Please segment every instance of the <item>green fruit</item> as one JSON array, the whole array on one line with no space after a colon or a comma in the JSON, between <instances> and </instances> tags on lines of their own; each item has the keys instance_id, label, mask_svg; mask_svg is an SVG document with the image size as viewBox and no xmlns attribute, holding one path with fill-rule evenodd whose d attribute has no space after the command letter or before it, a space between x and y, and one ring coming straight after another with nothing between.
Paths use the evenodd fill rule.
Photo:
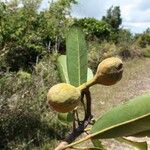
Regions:
<instances>
[{"instance_id":1,"label":"green fruit","mask_svg":"<svg viewBox=\"0 0 150 150\"><path fill-rule=\"evenodd\" d=\"M61 84L57 84L50 88L50 89L47 95L47 99L49 104L52 108L58 112L60 112L65 113L73 110L78 104L79 103L81 94L79 90L75 87L69 84L63 83L59 83Z\"/></svg>"},{"instance_id":2,"label":"green fruit","mask_svg":"<svg viewBox=\"0 0 150 150\"><path fill-rule=\"evenodd\" d=\"M107 85L112 85L119 81L122 77L123 69L123 64L121 60L122 59L120 59L116 57L112 57L108 58L102 61L98 66L97 71L95 76L95 80L97 81L94 81L98 84Z\"/></svg>"}]
</instances>

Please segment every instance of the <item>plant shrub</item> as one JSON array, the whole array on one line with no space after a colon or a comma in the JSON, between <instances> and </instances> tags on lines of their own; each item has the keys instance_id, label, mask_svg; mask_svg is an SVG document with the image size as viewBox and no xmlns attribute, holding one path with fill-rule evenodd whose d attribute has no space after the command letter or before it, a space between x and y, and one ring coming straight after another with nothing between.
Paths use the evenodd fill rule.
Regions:
<instances>
[{"instance_id":1,"label":"plant shrub","mask_svg":"<svg viewBox=\"0 0 150 150\"><path fill-rule=\"evenodd\" d=\"M143 56L146 57L150 57L150 46L146 46L148 47L145 47L142 51Z\"/></svg>"},{"instance_id":2,"label":"plant shrub","mask_svg":"<svg viewBox=\"0 0 150 150\"><path fill-rule=\"evenodd\" d=\"M117 48L115 44L114 43L110 43L106 42L100 43L96 41L97 42L90 42L89 45L88 63L90 68L95 72L99 63L104 59L109 57L117 55Z\"/></svg>"},{"instance_id":3,"label":"plant shrub","mask_svg":"<svg viewBox=\"0 0 150 150\"><path fill-rule=\"evenodd\" d=\"M8 65L9 66L11 71L18 71L20 69L27 70L29 70L34 67L32 66L35 65L36 59L39 54L40 56L40 53L34 48L29 48L21 46L15 46L11 48L6 55L6 56L5 60Z\"/></svg>"},{"instance_id":4,"label":"plant shrub","mask_svg":"<svg viewBox=\"0 0 150 150\"><path fill-rule=\"evenodd\" d=\"M17 73L13 72L6 72L3 77L0 78L0 117L1 115L0 124L0 149L16 149L20 147L25 147L31 149L37 146L42 146L45 142L56 139L60 139L65 136L65 134L68 130L63 126L58 123L56 115L46 104L46 95L49 88L55 84L59 82L59 78L58 73L56 69L55 63L56 56L47 56L45 57L37 63L32 74L21 70L20 69Z\"/></svg>"}]
</instances>

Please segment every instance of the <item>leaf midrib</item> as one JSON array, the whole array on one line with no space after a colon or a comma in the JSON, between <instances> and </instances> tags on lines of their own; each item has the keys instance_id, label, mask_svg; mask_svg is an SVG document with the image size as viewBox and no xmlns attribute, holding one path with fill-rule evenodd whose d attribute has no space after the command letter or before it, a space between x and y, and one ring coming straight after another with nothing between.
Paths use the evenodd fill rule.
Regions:
<instances>
[{"instance_id":1,"label":"leaf midrib","mask_svg":"<svg viewBox=\"0 0 150 150\"><path fill-rule=\"evenodd\" d=\"M81 73L80 68L81 70L80 65L80 59L79 54L80 56L80 50L79 37L78 30L76 29L77 36L78 50L78 80L79 78L78 82L79 80L78 85L82 84L81 83L80 76Z\"/></svg>"}]
</instances>

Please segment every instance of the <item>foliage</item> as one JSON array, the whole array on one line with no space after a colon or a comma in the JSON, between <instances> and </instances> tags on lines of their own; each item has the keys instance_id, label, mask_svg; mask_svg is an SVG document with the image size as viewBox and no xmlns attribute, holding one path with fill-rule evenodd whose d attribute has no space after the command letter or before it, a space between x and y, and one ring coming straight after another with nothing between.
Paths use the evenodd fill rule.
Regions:
<instances>
[{"instance_id":1,"label":"foliage","mask_svg":"<svg viewBox=\"0 0 150 150\"><path fill-rule=\"evenodd\" d=\"M66 55L62 55L58 57L58 68L60 76L62 82L66 83L70 83L68 75L67 65L66 60Z\"/></svg>"},{"instance_id":2,"label":"foliage","mask_svg":"<svg viewBox=\"0 0 150 150\"><path fill-rule=\"evenodd\" d=\"M65 32L66 31L68 27L72 25L72 22L70 18L70 10L72 5L77 3L76 0L59 0L55 2L50 4L49 9L49 10L44 13L44 14L46 21L47 25L46 29L47 31L45 33L47 36L45 40L47 46L54 46L54 50L56 51L60 49L61 50L65 49L64 48L64 44Z\"/></svg>"},{"instance_id":3,"label":"foliage","mask_svg":"<svg viewBox=\"0 0 150 150\"><path fill-rule=\"evenodd\" d=\"M77 0L60 0L50 3L48 9L38 11L41 4L41 0L32 1L26 0L12 0L5 2L0 1L0 61L1 65L0 70L5 71L10 69L12 71L17 71L21 69L32 71L37 59L41 59L46 53L59 52L64 54L66 50L65 43L65 34L69 27L73 25L77 26L82 27L88 41L97 41L101 43L108 40L108 43L115 43L119 50L121 56L125 57L131 53L132 37L130 31L122 29L118 29L122 21L120 9L118 6L112 7L108 9L106 16L103 16L102 20L98 20L93 18L72 19L70 13L72 5L77 4ZM135 37L137 45L142 48L149 44L149 29L143 33ZM131 55L128 57L133 57Z\"/></svg>"},{"instance_id":4,"label":"foliage","mask_svg":"<svg viewBox=\"0 0 150 150\"><path fill-rule=\"evenodd\" d=\"M119 39L119 35L122 34L122 30L119 30L120 25L122 24L121 11L119 6L111 6L107 11L107 12L106 16L104 16L102 17L102 21L104 21L111 26L111 33L109 39L109 41L112 41L116 44L117 43Z\"/></svg>"},{"instance_id":5,"label":"foliage","mask_svg":"<svg viewBox=\"0 0 150 150\"><path fill-rule=\"evenodd\" d=\"M112 28L116 30L117 29L118 29L122 22L121 14L120 7L118 6L114 6L116 7L111 6L107 11L106 17L105 15L104 17L103 15L102 20L105 21L112 26Z\"/></svg>"},{"instance_id":6,"label":"foliage","mask_svg":"<svg viewBox=\"0 0 150 150\"><path fill-rule=\"evenodd\" d=\"M25 0L21 1L12 1L5 3L3 3L5 9L2 10L3 17L2 15L1 20L1 33L3 41L2 39L1 45L3 46L2 48L6 46L6 44L14 42L20 44L24 44L24 42L29 42L27 41L26 41L30 36L29 40L30 42L31 36L33 34L35 34L37 27L37 12L38 6L40 2L39 0L35 1L32 1ZM19 3L22 2L23 7L19 7ZM35 31L32 33L31 34L31 31ZM38 37L37 35L36 39Z\"/></svg>"},{"instance_id":7,"label":"foliage","mask_svg":"<svg viewBox=\"0 0 150 150\"><path fill-rule=\"evenodd\" d=\"M84 18L82 19L74 19L74 25L78 26L83 28L83 30L85 33L88 39L94 39L95 37L101 40L108 39L108 38L110 35L111 30L111 26L104 21L100 21L93 18Z\"/></svg>"},{"instance_id":8,"label":"foliage","mask_svg":"<svg viewBox=\"0 0 150 150\"><path fill-rule=\"evenodd\" d=\"M116 107L111 110L103 115L103 116L99 118L93 126L91 132L94 133L94 138L114 138L124 136L134 136L134 134L141 133L141 132L150 130L149 123L150 112L149 109L149 101L150 95L148 92L147 94L137 97L131 100L126 103ZM141 103L143 108L141 111ZM143 121L143 126L141 126L141 124ZM126 113L130 111L130 113ZM133 107L134 105L134 109ZM132 111L131 109L132 107Z\"/></svg>"},{"instance_id":9,"label":"foliage","mask_svg":"<svg viewBox=\"0 0 150 150\"><path fill-rule=\"evenodd\" d=\"M144 48L142 52L145 58L146 57L150 57L150 46L148 46Z\"/></svg>"},{"instance_id":10,"label":"foliage","mask_svg":"<svg viewBox=\"0 0 150 150\"><path fill-rule=\"evenodd\" d=\"M19 147L26 148L32 149L32 147L41 146L48 140L53 140L58 138L59 139L63 137L67 129L57 122L56 116L57 115L53 113L51 109L48 109L45 103L46 99L46 94L49 88L53 85L59 82L58 72L57 72L54 60L57 59L53 56L48 56L43 58L40 62L35 65L35 71L31 74L24 71L20 70L16 73L12 73L8 72L3 75L0 79L0 113L1 117L0 122L0 145L1 149L6 148L10 148L14 149Z\"/></svg>"},{"instance_id":11,"label":"foliage","mask_svg":"<svg viewBox=\"0 0 150 150\"><path fill-rule=\"evenodd\" d=\"M43 46L41 37L39 36L40 34L37 29L38 29L38 19L37 10L40 3L41 2L39 0L35 1L22 0L24 1L12 1L2 4L5 6L2 12L5 14L1 17L1 27L0 25L2 38L1 43L2 54L6 54L6 62L8 65L8 67L13 68L12 71L15 71L21 69L19 68L25 69L29 67L32 67L36 60L36 57L42 52L44 47ZM23 7L19 7L19 4L22 2Z\"/></svg>"},{"instance_id":12,"label":"foliage","mask_svg":"<svg viewBox=\"0 0 150 150\"><path fill-rule=\"evenodd\" d=\"M6 55L6 62L10 68L13 68L12 71L15 71L20 69L33 68L33 66L36 62L36 58L39 58L48 51L49 52L53 51L53 50L57 51L59 50L64 51L65 47L64 46L64 32L72 23L71 19L67 18L70 17L70 11L72 4L76 4L76 0L60 0L56 2L50 4L49 9L39 12L39 8L41 4L41 0L32 1L26 0L12 0L7 2L0 2L0 55ZM16 58L17 60L20 56L18 63L17 61L13 62ZM24 56L22 64L20 61ZM19 55L15 53L19 50ZM22 54L19 49L23 50Z\"/></svg>"},{"instance_id":13,"label":"foliage","mask_svg":"<svg viewBox=\"0 0 150 150\"><path fill-rule=\"evenodd\" d=\"M132 57L132 52L131 48L133 41L133 36L129 30L125 29L119 29L118 34L116 41L118 50L118 54L123 58L126 59Z\"/></svg>"},{"instance_id":14,"label":"foliage","mask_svg":"<svg viewBox=\"0 0 150 150\"><path fill-rule=\"evenodd\" d=\"M113 43L104 42L102 43L101 44L95 41L96 42L90 42L89 46L88 61L89 67L92 68L93 71L96 72L97 67L100 62L105 58L117 55L117 46Z\"/></svg>"},{"instance_id":15,"label":"foliage","mask_svg":"<svg viewBox=\"0 0 150 150\"><path fill-rule=\"evenodd\" d=\"M140 47L145 48L145 47L150 45L150 29L149 28L142 34L136 35L136 40L137 38L136 42Z\"/></svg>"},{"instance_id":16,"label":"foliage","mask_svg":"<svg viewBox=\"0 0 150 150\"><path fill-rule=\"evenodd\" d=\"M118 29L118 30L114 36L113 32L110 37L110 40L108 41L98 42L100 41L96 40L88 42L89 46L88 45L89 49L88 58L89 66L94 70L92 71L96 71L96 68L99 62L105 58L117 55L122 58L124 59L128 59L138 57L142 57L143 53L142 51L143 51L140 46L138 46L133 35L129 30L125 29ZM117 37L114 37L115 35Z\"/></svg>"},{"instance_id":17,"label":"foliage","mask_svg":"<svg viewBox=\"0 0 150 150\"><path fill-rule=\"evenodd\" d=\"M60 76L61 81L65 83L70 83L68 75L67 65L66 62L67 62L66 55L61 55L59 56L57 62L58 60L58 69ZM87 74L87 81L93 78L93 71L89 68L88 67Z\"/></svg>"},{"instance_id":18,"label":"foliage","mask_svg":"<svg viewBox=\"0 0 150 150\"><path fill-rule=\"evenodd\" d=\"M10 69L12 71L18 71L20 69L31 71L31 68L32 70L34 65L35 65L37 58L40 54L41 53L36 50L38 49L23 47L20 46L16 47L11 47L9 51L8 52L5 57L5 61L7 65Z\"/></svg>"},{"instance_id":19,"label":"foliage","mask_svg":"<svg viewBox=\"0 0 150 150\"><path fill-rule=\"evenodd\" d=\"M87 68L87 48L85 39L85 35L82 30L81 28L77 27L71 27L66 34L66 43L67 55L62 55L58 57L58 68L62 82L68 83L72 84L70 85L78 86L86 81L91 79L93 76L92 70L89 68ZM74 68L73 70L71 69Z\"/></svg>"},{"instance_id":20,"label":"foliage","mask_svg":"<svg viewBox=\"0 0 150 150\"><path fill-rule=\"evenodd\" d=\"M66 56L67 61L67 65L68 75L70 83L71 84L75 86L78 86L87 81L87 47L85 39L85 35L84 35L82 30L79 28L70 28L70 29L67 34L66 40L67 58Z\"/></svg>"}]
</instances>

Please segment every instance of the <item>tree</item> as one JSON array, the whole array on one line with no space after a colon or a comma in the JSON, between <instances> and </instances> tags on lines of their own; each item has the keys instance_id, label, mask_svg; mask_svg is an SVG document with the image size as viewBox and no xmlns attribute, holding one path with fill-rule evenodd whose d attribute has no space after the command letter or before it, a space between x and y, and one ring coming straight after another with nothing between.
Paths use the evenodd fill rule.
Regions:
<instances>
[{"instance_id":1,"label":"tree","mask_svg":"<svg viewBox=\"0 0 150 150\"><path fill-rule=\"evenodd\" d=\"M24 58L25 58L31 62L27 64L34 65L36 58L43 56L43 51L45 54L46 50L50 50L55 49L56 51L61 49L59 48L61 47L64 49L64 40L65 36L64 32L68 27L71 23L70 14L71 6L77 2L74 0L59 0L50 4L48 9L43 11L39 12L39 8L42 0L9 0L11 1L1 2L0 0L0 55L5 57L10 56L7 58L14 58L10 60L16 60L17 62L18 54ZM24 68L24 66L21 67L19 63L15 62L15 66L19 66L19 68L16 67L16 70L20 68ZM34 57L34 59L28 59L31 54L30 58ZM8 61L11 59L6 59L4 60ZM9 65L14 63L9 62ZM8 67L13 68L13 65Z\"/></svg>"},{"instance_id":2,"label":"tree","mask_svg":"<svg viewBox=\"0 0 150 150\"><path fill-rule=\"evenodd\" d=\"M47 21L47 29L49 33L49 37L47 37L46 45L54 45L54 47L55 51L59 50L60 46L61 43L62 44L64 40L64 33L66 29L68 29L69 26L72 25L70 13L71 9L71 7L73 4L77 4L77 1L75 0L59 0L55 2L53 2L51 3L48 11L45 12L45 18Z\"/></svg>"},{"instance_id":3,"label":"tree","mask_svg":"<svg viewBox=\"0 0 150 150\"><path fill-rule=\"evenodd\" d=\"M107 40L109 37L111 33L111 29L112 29L110 25L104 21L100 21L95 19L96 18L84 18L80 19L74 19L74 25L78 26L83 28L84 33L86 34L87 38L91 40L95 39L95 37L101 40Z\"/></svg>"},{"instance_id":4,"label":"tree","mask_svg":"<svg viewBox=\"0 0 150 150\"><path fill-rule=\"evenodd\" d=\"M43 50L43 46L44 47L40 32L38 32L39 25L38 24L38 16L39 16L38 12L38 8L40 4L41 0L32 1L26 0L11 0L11 1L3 3L1 1L0 6L0 42L1 56L4 56L6 62L10 68L14 68L14 70L18 70L19 68L23 68L31 66L35 63L37 55L40 55ZM26 59L26 61L21 60L23 61L20 64L17 58L20 56L19 59ZM15 65L20 67L14 67L14 63ZM25 65L28 64L30 65Z\"/></svg>"},{"instance_id":5,"label":"tree","mask_svg":"<svg viewBox=\"0 0 150 150\"><path fill-rule=\"evenodd\" d=\"M40 1L42 0L33 1L25 0L11 0L11 1L3 3L2 1L0 4L0 22L1 22L0 26L1 38L1 43L0 41L1 48L5 47L9 43L23 44L25 43L24 38L28 33L31 33L31 30L36 30L36 25L38 13L37 15L38 6L40 5ZM22 4L21 7L18 5Z\"/></svg>"},{"instance_id":6,"label":"tree","mask_svg":"<svg viewBox=\"0 0 150 150\"><path fill-rule=\"evenodd\" d=\"M118 29L122 22L121 14L120 7L118 6L114 6L116 7L111 6L107 11L107 12L106 16L103 16L102 19L103 20L105 21L113 27L111 28Z\"/></svg>"}]
</instances>

